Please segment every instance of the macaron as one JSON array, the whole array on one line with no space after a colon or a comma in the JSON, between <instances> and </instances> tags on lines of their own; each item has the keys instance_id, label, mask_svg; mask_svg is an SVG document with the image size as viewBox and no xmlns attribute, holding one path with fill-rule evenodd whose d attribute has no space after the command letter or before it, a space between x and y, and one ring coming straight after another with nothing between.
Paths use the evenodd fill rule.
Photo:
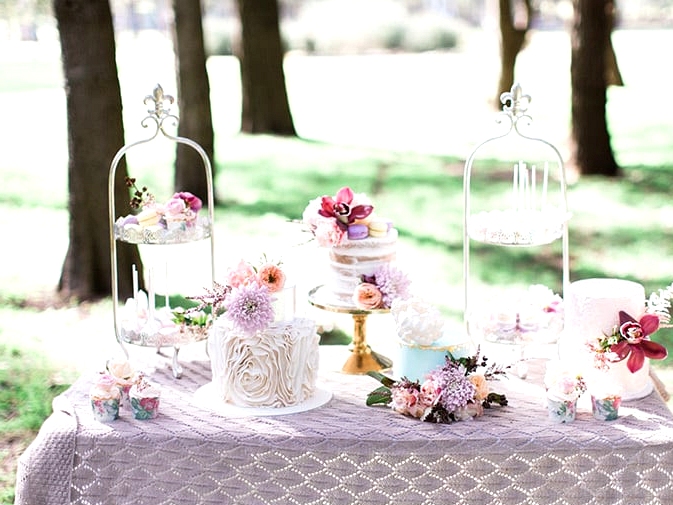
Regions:
<instances>
[{"instance_id":1,"label":"macaron","mask_svg":"<svg viewBox=\"0 0 673 505\"><path fill-rule=\"evenodd\" d=\"M370 221L368 228L370 237L380 238L387 236L389 229L389 222L380 219Z\"/></svg>"},{"instance_id":2,"label":"macaron","mask_svg":"<svg viewBox=\"0 0 673 505\"><path fill-rule=\"evenodd\" d=\"M143 228L155 225L159 223L161 217L157 211L151 208L147 208L142 210L137 216L138 224Z\"/></svg>"},{"instance_id":3,"label":"macaron","mask_svg":"<svg viewBox=\"0 0 673 505\"><path fill-rule=\"evenodd\" d=\"M367 225L363 224L351 224L348 226L347 233L348 239L352 240L365 239L369 234L369 230Z\"/></svg>"}]
</instances>

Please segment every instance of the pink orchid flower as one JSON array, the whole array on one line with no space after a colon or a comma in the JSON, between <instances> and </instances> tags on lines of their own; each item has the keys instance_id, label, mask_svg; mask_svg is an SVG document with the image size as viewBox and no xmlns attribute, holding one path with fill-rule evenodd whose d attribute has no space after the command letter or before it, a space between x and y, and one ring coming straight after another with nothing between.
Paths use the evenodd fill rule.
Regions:
<instances>
[{"instance_id":1,"label":"pink orchid flower","mask_svg":"<svg viewBox=\"0 0 673 505\"><path fill-rule=\"evenodd\" d=\"M663 359L667 357L667 352L666 348L659 344L648 339L648 337L659 329L659 320L658 316L651 314L644 314L639 321L626 313L620 310L619 342L611 346L610 350L618 355L620 360L624 359L628 356L627 366L631 373L635 373L642 368L646 357L653 359Z\"/></svg>"},{"instance_id":2,"label":"pink orchid flower","mask_svg":"<svg viewBox=\"0 0 673 505\"><path fill-rule=\"evenodd\" d=\"M338 191L335 198L328 196L322 196L321 207L318 212L321 216L329 218L335 218L338 226L344 230L356 220L368 217L373 212L373 206L369 205L358 205L351 207L354 195L353 191L348 187L344 187Z\"/></svg>"}]
</instances>

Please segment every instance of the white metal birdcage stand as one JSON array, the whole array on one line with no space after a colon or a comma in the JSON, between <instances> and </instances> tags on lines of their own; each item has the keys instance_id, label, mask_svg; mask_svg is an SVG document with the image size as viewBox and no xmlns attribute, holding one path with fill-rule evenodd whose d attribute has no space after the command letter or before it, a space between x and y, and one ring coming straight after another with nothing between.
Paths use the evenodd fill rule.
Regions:
<instances>
[{"instance_id":1,"label":"white metal birdcage stand","mask_svg":"<svg viewBox=\"0 0 673 505\"><path fill-rule=\"evenodd\" d=\"M554 342L562 328L562 305L557 302L563 297L557 294L548 301L544 299L547 294L545 290L529 293L508 293L506 289L491 300L475 296L470 265L471 258L470 251L472 242L505 247L538 247L548 245L558 240L562 240L562 262L560 273L562 290L566 293L569 283L568 222L569 216L566 194L566 177L563 159L557 148L547 141L527 134L525 130L533 119L526 113L531 97L523 94L521 86L515 84L508 93L502 93L503 110L498 116L503 132L480 143L465 162L464 175L464 314L466 328L471 339L522 346L532 341ZM501 148L500 152L516 151L517 156L506 165L511 172L506 180L512 181L512 189L497 199L499 205L475 212L472 207L473 176L475 172L475 163L486 150ZM532 151L543 156L532 160L528 157ZM514 150L507 149L513 144L517 146Z\"/></svg>"},{"instance_id":2,"label":"white metal birdcage stand","mask_svg":"<svg viewBox=\"0 0 673 505\"><path fill-rule=\"evenodd\" d=\"M161 86L157 84L152 94L145 97L144 103L153 105L141 123L144 128L150 127L155 129L148 138L123 146L115 155L110 166L108 186L112 295L115 336L128 359L129 355L125 343L148 347L155 347L158 353L164 347L174 348L172 364L173 374L178 379L182 374L182 368L178 361L178 353L182 345L203 340L207 337L207 327L179 325L169 331L158 326L153 316L154 306L154 295L150 288L148 299L149 306L144 324L133 330L127 329L120 319L121 311L119 296L119 276L117 256L117 241L123 242L167 247L209 239L210 287L215 283L214 251L214 206L212 172L211 163L202 147L191 139L172 135L165 130L168 121L176 128L179 119L164 105L174 103L174 97L165 95ZM130 227L120 224L121 217L117 216L115 197L115 184L117 167L124 156L133 148L151 141L160 135L178 144L184 144L196 150L202 159L207 186L207 219L201 213L193 226L172 229ZM134 288L134 301L138 295L137 270L132 271ZM189 275L189 265L184 265L184 275ZM168 295L166 295L166 309L168 309Z\"/></svg>"}]
</instances>

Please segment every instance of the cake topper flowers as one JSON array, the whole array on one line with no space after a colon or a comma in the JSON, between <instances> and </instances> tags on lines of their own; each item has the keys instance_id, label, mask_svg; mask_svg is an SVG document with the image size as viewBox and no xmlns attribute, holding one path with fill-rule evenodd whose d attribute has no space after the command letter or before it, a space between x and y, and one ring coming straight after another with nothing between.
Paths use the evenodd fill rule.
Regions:
<instances>
[{"instance_id":1,"label":"cake topper flowers","mask_svg":"<svg viewBox=\"0 0 673 505\"><path fill-rule=\"evenodd\" d=\"M360 220L365 220L372 214L374 207L366 196L361 193L354 193L350 187L342 187L334 197L326 195L311 200L303 212L302 220L313 234L321 247L332 247L341 245L347 235L348 227Z\"/></svg>"},{"instance_id":2,"label":"cake topper flowers","mask_svg":"<svg viewBox=\"0 0 673 505\"><path fill-rule=\"evenodd\" d=\"M223 315L227 319L238 329L248 333L254 333L264 329L275 319L275 312L273 306L273 294L282 290L285 284L286 276L279 264L271 262L264 257L259 268L241 259L236 267L227 271L226 284L214 283L213 289L207 289L205 294L192 297L201 303L193 310L202 310L207 307L211 308L213 318Z\"/></svg>"},{"instance_id":3,"label":"cake topper flowers","mask_svg":"<svg viewBox=\"0 0 673 505\"><path fill-rule=\"evenodd\" d=\"M368 372L368 374L383 384L367 396L366 404L370 406L379 404L390 405L395 412L420 419L427 422L446 423L470 419L483 415L485 408L490 408L493 403L505 407L508 403L505 395L490 392L488 381L497 379L501 375L505 373L503 369L495 364L487 365L487 357L481 357L479 349L473 357L456 358L448 352L445 364L430 372L422 384L418 381L413 382L406 378L396 381L378 372Z\"/></svg>"},{"instance_id":4,"label":"cake topper flowers","mask_svg":"<svg viewBox=\"0 0 673 505\"><path fill-rule=\"evenodd\" d=\"M658 343L651 341L649 337L659 329L660 318L657 314L646 313L638 320L624 311L619 311L619 325L615 326L611 334L602 337L588 344L594 355L595 366L600 369L606 369L609 362L616 362L627 359L627 366L630 372L634 373L642 368L646 358L661 360L667 357L667 351L665 347Z\"/></svg>"}]
</instances>

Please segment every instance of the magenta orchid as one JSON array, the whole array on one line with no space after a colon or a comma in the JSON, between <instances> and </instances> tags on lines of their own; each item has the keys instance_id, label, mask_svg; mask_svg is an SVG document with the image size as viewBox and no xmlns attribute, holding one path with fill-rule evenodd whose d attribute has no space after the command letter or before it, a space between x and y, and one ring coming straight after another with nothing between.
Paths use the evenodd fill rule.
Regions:
<instances>
[{"instance_id":1,"label":"magenta orchid","mask_svg":"<svg viewBox=\"0 0 673 505\"><path fill-rule=\"evenodd\" d=\"M346 230L349 224L353 223L359 219L364 219L372 213L373 209L373 205L358 205L352 206L354 194L350 187L343 187L337 193L335 198L328 196L323 196L321 200L321 207L318 212L322 216L328 218L335 218L337 224L342 230Z\"/></svg>"},{"instance_id":2,"label":"magenta orchid","mask_svg":"<svg viewBox=\"0 0 673 505\"><path fill-rule=\"evenodd\" d=\"M658 330L660 322L659 317L653 314L646 314L641 317L639 321L623 311L619 311L619 315L620 325L618 331L618 342L610 346L610 351L616 354L620 361L628 357L627 366L631 373L635 373L642 368L646 357L659 360L667 357L667 351L665 347L657 343L650 340L649 336Z\"/></svg>"}]
</instances>

